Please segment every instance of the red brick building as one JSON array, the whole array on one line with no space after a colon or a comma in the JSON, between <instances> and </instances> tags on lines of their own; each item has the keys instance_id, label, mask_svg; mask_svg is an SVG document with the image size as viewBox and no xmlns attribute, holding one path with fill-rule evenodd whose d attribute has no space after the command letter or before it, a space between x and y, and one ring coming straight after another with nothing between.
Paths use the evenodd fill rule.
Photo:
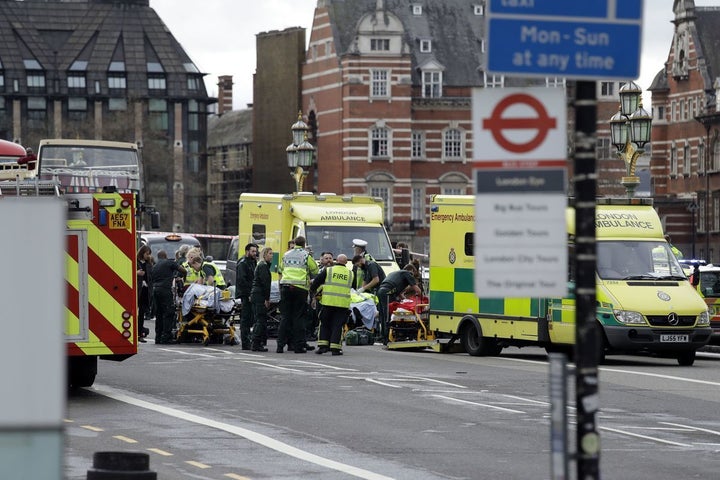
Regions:
<instances>
[{"instance_id":1,"label":"red brick building","mask_svg":"<svg viewBox=\"0 0 720 480\"><path fill-rule=\"evenodd\" d=\"M651 84L653 117L651 170L652 174L652 191L657 208L674 244L682 250L686 258L693 256L715 263L720 262L720 254L717 243L720 238L720 115L717 108L717 95L720 82L720 7L696 7L693 0L674 0L675 32L666 63Z\"/></svg>"},{"instance_id":2,"label":"red brick building","mask_svg":"<svg viewBox=\"0 0 720 480\"><path fill-rule=\"evenodd\" d=\"M472 192L471 90L475 87L494 87L528 85L530 80L512 80L487 74L482 69L484 50L484 2L476 0L413 1L399 0L318 0L302 75L302 104L317 150L316 174L313 182L306 183L306 190L352 194L369 194L383 198L386 205L386 223L394 240L409 242L416 251L427 249L428 203L430 195L441 193L463 194Z\"/></svg>"}]
</instances>

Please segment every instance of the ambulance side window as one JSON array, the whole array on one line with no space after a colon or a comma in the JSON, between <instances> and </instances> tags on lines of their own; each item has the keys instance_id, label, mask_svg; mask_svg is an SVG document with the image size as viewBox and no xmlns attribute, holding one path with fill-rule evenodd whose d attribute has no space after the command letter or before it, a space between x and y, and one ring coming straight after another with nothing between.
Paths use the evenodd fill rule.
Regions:
<instances>
[{"instance_id":1,"label":"ambulance side window","mask_svg":"<svg viewBox=\"0 0 720 480\"><path fill-rule=\"evenodd\" d=\"M466 256L473 256L474 254L474 233L472 232L467 232L465 233L464 242L464 252Z\"/></svg>"},{"instance_id":2,"label":"ambulance side window","mask_svg":"<svg viewBox=\"0 0 720 480\"><path fill-rule=\"evenodd\" d=\"M253 243L261 244L265 244L266 232L266 226L261 224L253 224L252 229L252 235Z\"/></svg>"}]
</instances>

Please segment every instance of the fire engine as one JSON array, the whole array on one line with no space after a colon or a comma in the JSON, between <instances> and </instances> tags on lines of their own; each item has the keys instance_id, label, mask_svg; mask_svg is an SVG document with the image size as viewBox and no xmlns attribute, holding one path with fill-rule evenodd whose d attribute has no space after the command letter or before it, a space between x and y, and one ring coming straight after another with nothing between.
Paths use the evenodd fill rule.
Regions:
<instances>
[{"instance_id":1,"label":"fire engine","mask_svg":"<svg viewBox=\"0 0 720 480\"><path fill-rule=\"evenodd\" d=\"M72 167L68 166L67 178L77 184L78 177L90 179L91 184L66 186L57 175L50 179L43 179L42 158L27 154L23 147L0 139L0 202L4 196L27 196L52 195L61 197L67 204L65 264L66 309L64 330L68 354L68 381L71 387L86 387L93 384L97 373L97 358L120 361L137 353L137 286L135 261L136 251L136 192L123 186L113 167L103 168L104 174L113 179L112 184L100 186L91 169L86 177L73 174ZM123 156L123 161L135 162L134 168L138 167L137 146L108 141L114 154ZM91 152L82 152L82 145L75 145L69 152L70 158L89 158L96 154L99 163L101 148L96 148ZM56 168L61 161L59 157L49 164ZM103 142L93 142L101 147Z\"/></svg>"}]
</instances>

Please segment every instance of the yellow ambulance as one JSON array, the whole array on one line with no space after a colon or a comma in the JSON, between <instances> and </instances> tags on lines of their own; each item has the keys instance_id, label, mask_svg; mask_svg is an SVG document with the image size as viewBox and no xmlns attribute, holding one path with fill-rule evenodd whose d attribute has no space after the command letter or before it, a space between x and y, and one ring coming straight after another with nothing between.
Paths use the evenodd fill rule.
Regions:
<instances>
[{"instance_id":1,"label":"yellow ambulance","mask_svg":"<svg viewBox=\"0 0 720 480\"><path fill-rule=\"evenodd\" d=\"M317 261L324 251L332 252L335 258L340 253L346 254L349 260L353 258L353 239L361 239L367 242L366 250L387 273L398 269L391 243L384 225L383 204L382 198L359 195L316 194L302 192L289 194L242 193L239 198L239 213L238 255L244 255L244 246L249 243L255 243L261 247L271 247L274 253L273 267L288 248L288 242L300 235L306 237L306 246Z\"/></svg>"},{"instance_id":2,"label":"yellow ambulance","mask_svg":"<svg viewBox=\"0 0 720 480\"><path fill-rule=\"evenodd\" d=\"M665 239L659 218L649 198L630 199L599 199L596 209L597 268L596 272L597 292L596 325L603 359L606 353L649 353L676 358L680 365L693 365L696 350L708 343L711 334L707 306L687 278ZM549 350L572 350L575 336L574 272L574 208L566 209L569 260L568 295L564 298L478 298L474 291L474 196L435 195L431 200L430 239L430 292L428 328L437 342L459 342L470 355L497 355L507 346L541 346Z\"/></svg>"}]
</instances>

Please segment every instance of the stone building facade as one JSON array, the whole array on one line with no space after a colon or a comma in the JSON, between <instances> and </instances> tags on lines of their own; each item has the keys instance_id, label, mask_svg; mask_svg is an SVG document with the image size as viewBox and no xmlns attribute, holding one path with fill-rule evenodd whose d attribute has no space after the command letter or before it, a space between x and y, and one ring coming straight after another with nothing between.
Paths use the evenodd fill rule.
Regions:
<instances>
[{"instance_id":1,"label":"stone building facade","mask_svg":"<svg viewBox=\"0 0 720 480\"><path fill-rule=\"evenodd\" d=\"M34 148L42 138L86 138L136 142L142 146L146 202L161 211L161 229L166 230L203 232L207 230L207 180L206 155L208 106L216 101L207 95L202 74L146 0L76 0L71 2L56 0L0 0L0 138L13 140Z\"/></svg>"}]
</instances>

